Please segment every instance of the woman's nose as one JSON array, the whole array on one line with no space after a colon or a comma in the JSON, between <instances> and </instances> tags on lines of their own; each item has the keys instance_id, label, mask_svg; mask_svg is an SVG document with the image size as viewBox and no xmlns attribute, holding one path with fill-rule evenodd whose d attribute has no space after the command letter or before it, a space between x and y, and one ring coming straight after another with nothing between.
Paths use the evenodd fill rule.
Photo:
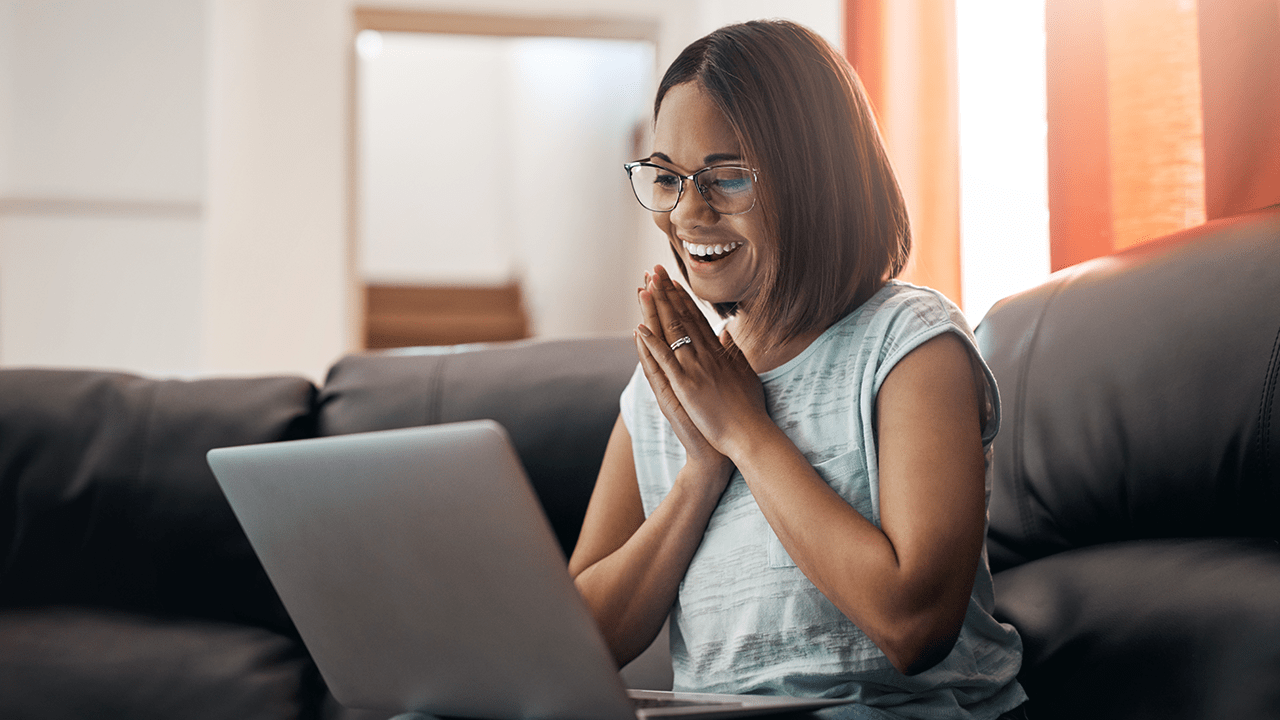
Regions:
<instances>
[{"instance_id":1,"label":"woman's nose","mask_svg":"<svg viewBox=\"0 0 1280 720\"><path fill-rule=\"evenodd\" d=\"M670 211L671 221L678 226L689 227L714 223L718 218L718 214L713 211L699 192L693 180L684 179L684 189L679 198L675 207Z\"/></svg>"}]
</instances>

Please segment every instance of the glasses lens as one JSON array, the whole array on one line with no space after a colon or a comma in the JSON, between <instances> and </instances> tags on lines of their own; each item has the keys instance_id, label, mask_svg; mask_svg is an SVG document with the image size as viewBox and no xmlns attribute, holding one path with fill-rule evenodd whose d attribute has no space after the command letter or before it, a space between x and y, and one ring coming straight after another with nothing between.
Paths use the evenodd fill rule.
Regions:
<instances>
[{"instance_id":1,"label":"glasses lens","mask_svg":"<svg viewBox=\"0 0 1280 720\"><path fill-rule=\"evenodd\" d=\"M722 214L737 214L744 213L752 209L755 203L754 180L752 172L746 168L728 167L713 167L703 171L695 178L699 191L714 210Z\"/></svg>"},{"instance_id":2,"label":"glasses lens","mask_svg":"<svg viewBox=\"0 0 1280 720\"><path fill-rule=\"evenodd\" d=\"M649 165L639 165L630 168L630 176L635 196L644 207L652 211L663 212L672 210L676 205L680 192L681 178L676 174L658 167Z\"/></svg>"}]
</instances>

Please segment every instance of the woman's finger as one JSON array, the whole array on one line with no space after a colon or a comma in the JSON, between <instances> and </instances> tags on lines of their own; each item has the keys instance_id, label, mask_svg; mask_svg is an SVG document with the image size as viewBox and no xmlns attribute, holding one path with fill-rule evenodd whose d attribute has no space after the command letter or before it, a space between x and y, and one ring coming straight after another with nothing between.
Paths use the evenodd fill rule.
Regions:
<instances>
[{"instance_id":1,"label":"woman's finger","mask_svg":"<svg viewBox=\"0 0 1280 720\"><path fill-rule=\"evenodd\" d=\"M682 352L682 348L672 349L665 339L644 325L637 327L637 335L645 351L653 363L656 370L664 375L664 381L670 386L670 375L682 371L678 360L675 356L677 352Z\"/></svg>"},{"instance_id":2,"label":"woman's finger","mask_svg":"<svg viewBox=\"0 0 1280 720\"><path fill-rule=\"evenodd\" d=\"M649 327L657 335L661 335L669 345L689 335L683 320L676 311L668 294L668 289L660 277L655 274L649 286L649 293L652 299L657 317L658 325Z\"/></svg>"},{"instance_id":3,"label":"woman's finger","mask_svg":"<svg viewBox=\"0 0 1280 720\"><path fill-rule=\"evenodd\" d=\"M657 391L659 385L669 388L669 385L659 363L649 350L644 340L642 331L638 329L635 333L635 338L639 360L643 371L651 386Z\"/></svg>"},{"instance_id":4,"label":"woman's finger","mask_svg":"<svg viewBox=\"0 0 1280 720\"><path fill-rule=\"evenodd\" d=\"M687 335L683 323L679 321L670 304L670 300L662 289L658 275L649 273L646 285L639 294L642 310L643 324L657 337L665 341L669 347Z\"/></svg>"},{"instance_id":5,"label":"woman's finger","mask_svg":"<svg viewBox=\"0 0 1280 720\"><path fill-rule=\"evenodd\" d=\"M668 277L666 281L670 285L667 295L672 301L677 313L682 319L686 330L690 336L700 341L699 347L713 348L717 346L718 340L710 324L701 309L686 288L673 281Z\"/></svg>"},{"instance_id":6,"label":"woman's finger","mask_svg":"<svg viewBox=\"0 0 1280 720\"><path fill-rule=\"evenodd\" d=\"M661 331L661 321L658 315L656 304L652 295L652 273L645 273L645 284L638 290L637 297L641 312L641 323L652 330Z\"/></svg>"},{"instance_id":7,"label":"woman's finger","mask_svg":"<svg viewBox=\"0 0 1280 720\"><path fill-rule=\"evenodd\" d=\"M668 344L680 342L680 347L690 347L696 354L699 349L705 350L711 347L707 341L710 332L710 328L705 318L697 307L691 303L685 290L672 281L662 266L656 266L650 286L656 310L663 329L663 336L667 339ZM688 341L680 341L685 337L689 337Z\"/></svg>"},{"instance_id":8,"label":"woman's finger","mask_svg":"<svg viewBox=\"0 0 1280 720\"><path fill-rule=\"evenodd\" d=\"M640 363L661 410L687 451L692 452L696 449L704 452L710 447L685 410L658 361L654 356L643 332L638 329L635 335ZM649 335L648 340L652 341L655 336Z\"/></svg>"}]
</instances>

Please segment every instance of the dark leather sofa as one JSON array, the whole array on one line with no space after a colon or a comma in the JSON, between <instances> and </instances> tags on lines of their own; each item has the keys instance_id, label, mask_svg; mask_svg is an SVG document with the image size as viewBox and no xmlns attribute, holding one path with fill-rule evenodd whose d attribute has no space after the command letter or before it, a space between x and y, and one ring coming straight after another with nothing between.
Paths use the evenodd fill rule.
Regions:
<instances>
[{"instance_id":1,"label":"dark leather sofa","mask_svg":"<svg viewBox=\"0 0 1280 720\"><path fill-rule=\"evenodd\" d=\"M1001 302L978 329L979 341L997 376L1004 401L1004 426L996 444L989 544L1000 616L1020 628L1027 651L1022 675L1037 718L1280 718L1280 388L1280 211L1272 210L1214 223L1057 274L1045 285ZM212 447L490 417L507 426L564 549L571 550L623 387L636 363L631 339L624 337L469 346L343 357L320 389L301 377L159 381L97 371L0 369L0 718L385 718L390 713L350 713L334 704L207 469L203 454Z\"/></svg>"},{"instance_id":2,"label":"dark leather sofa","mask_svg":"<svg viewBox=\"0 0 1280 720\"><path fill-rule=\"evenodd\" d=\"M977 328L979 346L999 380L1004 421L996 443L988 541L999 614L1022 632L1025 653L1022 677L1038 718L1280 718L1280 371L1280 207L1215 222L1061 271L1040 287L1001 301Z\"/></svg>"}]
</instances>

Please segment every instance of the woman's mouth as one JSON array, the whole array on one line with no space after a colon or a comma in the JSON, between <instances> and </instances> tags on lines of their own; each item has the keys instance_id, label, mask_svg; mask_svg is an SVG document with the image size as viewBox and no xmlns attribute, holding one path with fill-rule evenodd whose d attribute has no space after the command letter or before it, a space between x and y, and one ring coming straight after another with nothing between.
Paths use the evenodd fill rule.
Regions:
<instances>
[{"instance_id":1,"label":"woman's mouth","mask_svg":"<svg viewBox=\"0 0 1280 720\"><path fill-rule=\"evenodd\" d=\"M682 245L688 254L694 259L700 262L714 262L723 259L741 247L745 243L739 242L733 242L725 244L694 244L687 241L682 241Z\"/></svg>"}]
</instances>

